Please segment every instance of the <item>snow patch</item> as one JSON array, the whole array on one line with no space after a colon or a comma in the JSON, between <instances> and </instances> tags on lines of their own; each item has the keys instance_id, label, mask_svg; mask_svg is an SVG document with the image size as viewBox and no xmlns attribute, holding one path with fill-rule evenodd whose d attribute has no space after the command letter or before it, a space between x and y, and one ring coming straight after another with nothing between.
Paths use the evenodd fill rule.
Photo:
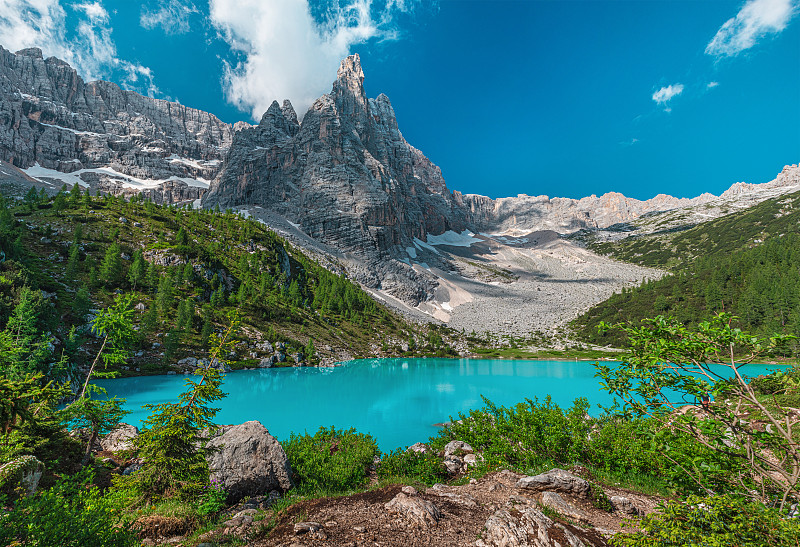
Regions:
<instances>
[{"instance_id":1,"label":"snow patch","mask_svg":"<svg viewBox=\"0 0 800 547\"><path fill-rule=\"evenodd\" d=\"M410 258L414 259L418 257L417 256L416 249L413 247L408 247L407 246L406 251Z\"/></svg>"},{"instance_id":2,"label":"snow patch","mask_svg":"<svg viewBox=\"0 0 800 547\"><path fill-rule=\"evenodd\" d=\"M480 240L474 237L474 233L468 230L464 230L460 234L452 230L448 230L442 234L437 236L426 234L427 243L434 246L439 245L443 245L465 247L469 247L474 243L480 242Z\"/></svg>"},{"instance_id":3,"label":"snow patch","mask_svg":"<svg viewBox=\"0 0 800 547\"><path fill-rule=\"evenodd\" d=\"M56 179L71 185L78 184L84 187L90 186L79 176L85 173L93 173L105 175L121 183L124 188L145 189L151 189L156 188L168 181L178 181L183 182L190 186L209 189L210 181L202 178L193 178L172 176L167 179L143 179L124 174L109 166L98 168L82 169L68 173L64 173L56 170L42 167L37 163L23 171L29 176L43 182L42 178Z\"/></svg>"}]
</instances>

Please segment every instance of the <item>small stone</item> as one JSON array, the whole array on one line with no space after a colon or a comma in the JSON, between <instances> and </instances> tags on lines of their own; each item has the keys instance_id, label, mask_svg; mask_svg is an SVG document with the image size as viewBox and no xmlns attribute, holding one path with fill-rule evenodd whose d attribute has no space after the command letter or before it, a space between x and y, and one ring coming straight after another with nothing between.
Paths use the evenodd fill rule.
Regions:
<instances>
[{"instance_id":1,"label":"small stone","mask_svg":"<svg viewBox=\"0 0 800 547\"><path fill-rule=\"evenodd\" d=\"M353 529L356 533L365 533L366 531L366 527L362 526L354 526Z\"/></svg>"},{"instance_id":2,"label":"small stone","mask_svg":"<svg viewBox=\"0 0 800 547\"><path fill-rule=\"evenodd\" d=\"M415 452L424 454L432 452L431 448L426 444L418 442L408 447L407 451Z\"/></svg>"},{"instance_id":3,"label":"small stone","mask_svg":"<svg viewBox=\"0 0 800 547\"><path fill-rule=\"evenodd\" d=\"M410 486L405 486L401 489L404 494L411 496L414 496L418 494L418 492L414 487Z\"/></svg>"},{"instance_id":4,"label":"small stone","mask_svg":"<svg viewBox=\"0 0 800 547\"><path fill-rule=\"evenodd\" d=\"M310 521L308 522L299 522L294 525L294 534L299 535L320 531L322 527L321 523L315 522Z\"/></svg>"}]
</instances>

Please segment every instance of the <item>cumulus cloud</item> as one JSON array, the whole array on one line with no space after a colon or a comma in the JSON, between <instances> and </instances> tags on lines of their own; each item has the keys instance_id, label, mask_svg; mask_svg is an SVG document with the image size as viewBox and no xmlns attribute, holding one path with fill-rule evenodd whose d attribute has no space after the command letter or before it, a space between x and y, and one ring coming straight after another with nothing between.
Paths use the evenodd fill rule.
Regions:
<instances>
[{"instance_id":1,"label":"cumulus cloud","mask_svg":"<svg viewBox=\"0 0 800 547\"><path fill-rule=\"evenodd\" d=\"M707 83L707 89L711 89L717 87L719 84L719 82L714 81Z\"/></svg>"},{"instance_id":2,"label":"cumulus cloud","mask_svg":"<svg viewBox=\"0 0 800 547\"><path fill-rule=\"evenodd\" d=\"M249 112L257 121L273 100L291 99L301 117L317 97L329 90L341 59L349 54L352 46L372 40L392 40L398 38L398 30L392 26L393 16L399 12L409 13L414 10L418 0L386 0L380 5L372 0L342 0L334 3L322 14L313 14L307 0L209 0L210 20L237 56L237 61L225 63L223 83L227 100L241 110Z\"/></svg>"},{"instance_id":3,"label":"cumulus cloud","mask_svg":"<svg viewBox=\"0 0 800 547\"><path fill-rule=\"evenodd\" d=\"M651 99L660 105L668 103L673 98L683 92L684 88L683 84L677 83L679 84L670 85L663 87L654 92Z\"/></svg>"},{"instance_id":4,"label":"cumulus cloud","mask_svg":"<svg viewBox=\"0 0 800 547\"><path fill-rule=\"evenodd\" d=\"M140 17L140 22L141 26L147 29L153 29L159 27L167 34L181 34L189 32L190 28L189 19L194 14L199 13L199 11L193 3L189 2L185 3L179 0L160 0L156 8L151 8L143 6Z\"/></svg>"},{"instance_id":5,"label":"cumulus cloud","mask_svg":"<svg viewBox=\"0 0 800 547\"><path fill-rule=\"evenodd\" d=\"M797 12L798 0L748 0L742 7L736 16L725 22L705 48L705 53L717 57L727 57L734 56L752 47L763 37L783 31L788 23Z\"/></svg>"},{"instance_id":6,"label":"cumulus cloud","mask_svg":"<svg viewBox=\"0 0 800 547\"><path fill-rule=\"evenodd\" d=\"M67 12L59 0L0 0L0 44L12 51L32 47L40 47L45 56L55 56L71 64L85 80L92 80L111 77L112 73L118 71L122 85L153 95L158 92L149 68L118 58L115 44L113 40L109 14L100 2L72 3L70 7L78 17L77 25L71 32L67 27Z\"/></svg>"}]
</instances>

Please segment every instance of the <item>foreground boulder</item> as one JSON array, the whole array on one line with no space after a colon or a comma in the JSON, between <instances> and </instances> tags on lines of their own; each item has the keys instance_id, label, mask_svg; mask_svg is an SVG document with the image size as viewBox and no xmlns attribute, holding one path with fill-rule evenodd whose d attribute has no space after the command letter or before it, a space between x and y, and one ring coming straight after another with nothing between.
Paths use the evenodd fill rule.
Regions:
<instances>
[{"instance_id":1,"label":"foreground boulder","mask_svg":"<svg viewBox=\"0 0 800 547\"><path fill-rule=\"evenodd\" d=\"M442 516L440 511L437 506L432 503L413 494L411 495L401 492L385 505L386 510L402 517L413 524L426 529L430 526L435 526Z\"/></svg>"},{"instance_id":2,"label":"foreground boulder","mask_svg":"<svg viewBox=\"0 0 800 547\"><path fill-rule=\"evenodd\" d=\"M274 490L286 491L293 486L291 479L292 471L285 452L279 443L262 424L256 421L249 421L239 425L221 427L215 436L210 439L207 446L216 450L207 457L211 474L210 478L221 483L229 495L229 501L235 502L245 497L263 495Z\"/></svg>"},{"instance_id":3,"label":"foreground boulder","mask_svg":"<svg viewBox=\"0 0 800 547\"><path fill-rule=\"evenodd\" d=\"M130 450L134 448L133 441L138 435L139 431L137 427L124 423L120 423L117 428L108 433L100 442L100 447L105 451L116 452L126 450Z\"/></svg>"},{"instance_id":4,"label":"foreground boulder","mask_svg":"<svg viewBox=\"0 0 800 547\"><path fill-rule=\"evenodd\" d=\"M581 497L588 497L591 487L587 481L565 470L556 468L544 473L538 475L525 477L521 478L516 484L516 488L537 492L543 492L548 491L565 493Z\"/></svg>"}]
</instances>

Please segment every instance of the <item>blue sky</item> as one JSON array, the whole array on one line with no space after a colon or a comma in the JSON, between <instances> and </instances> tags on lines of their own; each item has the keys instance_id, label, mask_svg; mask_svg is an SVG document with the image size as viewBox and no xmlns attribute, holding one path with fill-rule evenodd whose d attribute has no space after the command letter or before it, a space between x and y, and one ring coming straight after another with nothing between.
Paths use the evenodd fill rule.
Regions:
<instances>
[{"instance_id":1,"label":"blue sky","mask_svg":"<svg viewBox=\"0 0 800 547\"><path fill-rule=\"evenodd\" d=\"M373 97L383 92L391 98L404 136L441 167L449 188L497 197L521 194L575 197L617 191L643 200L660 192L689 197L707 191L718 194L736 181L756 183L771 181L785 164L800 162L800 0L698 1L582 1L266 0L101 0L0 0L0 44L12 50L35 45L74 64L85 77L109 79L129 88L213 112L225 121L253 120L275 99L290 98L301 113L315 98L329 91L341 57L357 51L361 56L367 93Z\"/></svg>"}]
</instances>

